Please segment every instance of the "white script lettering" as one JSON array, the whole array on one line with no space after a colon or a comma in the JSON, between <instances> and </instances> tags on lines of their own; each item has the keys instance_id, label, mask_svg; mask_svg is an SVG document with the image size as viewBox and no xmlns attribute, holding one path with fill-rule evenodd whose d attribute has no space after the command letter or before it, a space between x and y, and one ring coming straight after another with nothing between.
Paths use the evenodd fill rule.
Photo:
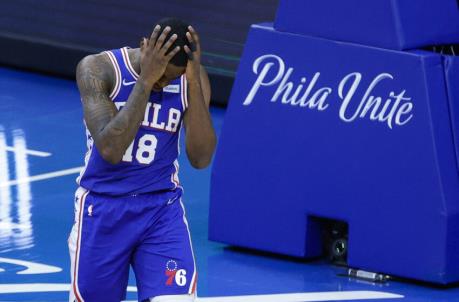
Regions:
<instances>
[{"instance_id":1,"label":"white script lettering","mask_svg":"<svg viewBox=\"0 0 459 302\"><path fill-rule=\"evenodd\" d=\"M360 119L368 119L376 122L385 123L391 130L395 126L404 126L412 120L414 105L406 90L400 92L390 91L385 96L377 95L395 79L391 73L381 73L375 76L366 89L362 86L363 75L358 72L352 72L343 77L337 88L338 97L342 100L339 110L339 117L342 121L350 123ZM258 57L253 63L252 70L257 77L243 103L246 106L251 105L256 97L264 88L273 87L275 90L270 100L272 103L279 102L283 105L287 105L321 111L328 109L330 105L328 101L334 89L328 86L319 87L320 72L315 72L308 82L308 78L295 76L295 68L286 66L282 58L272 53ZM364 92L362 97L358 96L358 91Z\"/></svg>"}]
</instances>

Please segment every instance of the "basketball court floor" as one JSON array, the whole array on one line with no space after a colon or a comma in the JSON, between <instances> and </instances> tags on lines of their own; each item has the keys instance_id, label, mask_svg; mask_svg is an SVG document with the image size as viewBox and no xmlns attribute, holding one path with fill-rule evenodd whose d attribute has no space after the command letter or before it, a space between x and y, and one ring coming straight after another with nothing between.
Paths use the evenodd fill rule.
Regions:
<instances>
[{"instance_id":1,"label":"basketball court floor","mask_svg":"<svg viewBox=\"0 0 459 302\"><path fill-rule=\"evenodd\" d=\"M67 238L73 222L73 204L76 187L75 179L83 163L83 157L86 149L79 96L74 82L66 80L4 68L0 68L0 301L37 301L50 302L67 301L67 290L70 277ZM459 301L459 286L445 289L403 281L391 281L385 284L375 284L339 276L346 272L344 268L332 266L320 260L308 261L282 257L233 248L207 240L209 193L211 168L201 171L193 170L182 153L180 176L185 189L185 203L195 249L199 274L198 285L199 301L218 302L291 302L314 301L427 301L432 302ZM224 110L211 108L215 128L219 134L223 123ZM136 301L135 281L131 276L127 300Z\"/></svg>"}]
</instances>

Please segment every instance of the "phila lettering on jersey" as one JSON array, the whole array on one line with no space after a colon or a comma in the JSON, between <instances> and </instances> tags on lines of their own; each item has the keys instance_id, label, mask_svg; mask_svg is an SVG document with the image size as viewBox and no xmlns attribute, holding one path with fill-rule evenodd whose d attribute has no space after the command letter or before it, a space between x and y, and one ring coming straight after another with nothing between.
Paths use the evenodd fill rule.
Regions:
<instances>
[{"instance_id":1,"label":"phila lettering on jersey","mask_svg":"<svg viewBox=\"0 0 459 302\"><path fill-rule=\"evenodd\" d=\"M93 192L108 195L132 195L181 188L178 175L179 171L178 159L180 135L184 114L188 105L186 79L184 75L173 81L160 92L152 92L149 102L146 109L144 119L134 140L128 148L119 164L112 165L104 160L98 151L88 130L86 130L88 152L85 157L85 167L76 181L82 187ZM115 87L109 96L119 110L122 110L139 76L134 69L129 59L127 47L105 52L112 64L116 77Z\"/></svg>"}]
</instances>

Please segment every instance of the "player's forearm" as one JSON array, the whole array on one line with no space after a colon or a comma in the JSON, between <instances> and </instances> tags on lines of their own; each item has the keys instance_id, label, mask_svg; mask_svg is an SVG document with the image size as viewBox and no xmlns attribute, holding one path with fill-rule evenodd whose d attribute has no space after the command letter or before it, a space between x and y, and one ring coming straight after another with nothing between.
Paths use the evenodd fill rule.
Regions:
<instances>
[{"instance_id":1,"label":"player's forearm","mask_svg":"<svg viewBox=\"0 0 459 302\"><path fill-rule=\"evenodd\" d=\"M188 157L193 167L200 169L207 167L209 165L216 146L216 136L213 128L210 114L204 100L200 81L189 81L189 106L186 115L186 149Z\"/></svg>"},{"instance_id":2,"label":"player's forearm","mask_svg":"<svg viewBox=\"0 0 459 302\"><path fill-rule=\"evenodd\" d=\"M100 135L103 141L105 157L109 162L113 164L120 162L125 152L134 139L142 121L151 92L151 85L140 78L135 85L123 109L119 111L113 119L105 126Z\"/></svg>"}]
</instances>

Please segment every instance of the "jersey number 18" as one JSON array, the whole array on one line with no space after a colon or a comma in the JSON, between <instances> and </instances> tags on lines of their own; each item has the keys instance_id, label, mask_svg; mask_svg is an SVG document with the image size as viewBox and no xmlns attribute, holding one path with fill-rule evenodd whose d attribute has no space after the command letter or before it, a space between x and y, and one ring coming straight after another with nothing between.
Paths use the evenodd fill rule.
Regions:
<instances>
[{"instance_id":1,"label":"jersey number 18","mask_svg":"<svg viewBox=\"0 0 459 302\"><path fill-rule=\"evenodd\" d=\"M137 149L135 153L135 157L138 162L142 164L151 164L155 158L157 145L158 141L154 135L150 134L144 134L139 140L137 145ZM128 148L123 156L122 161L127 162L133 162L133 158L134 140Z\"/></svg>"}]
</instances>

